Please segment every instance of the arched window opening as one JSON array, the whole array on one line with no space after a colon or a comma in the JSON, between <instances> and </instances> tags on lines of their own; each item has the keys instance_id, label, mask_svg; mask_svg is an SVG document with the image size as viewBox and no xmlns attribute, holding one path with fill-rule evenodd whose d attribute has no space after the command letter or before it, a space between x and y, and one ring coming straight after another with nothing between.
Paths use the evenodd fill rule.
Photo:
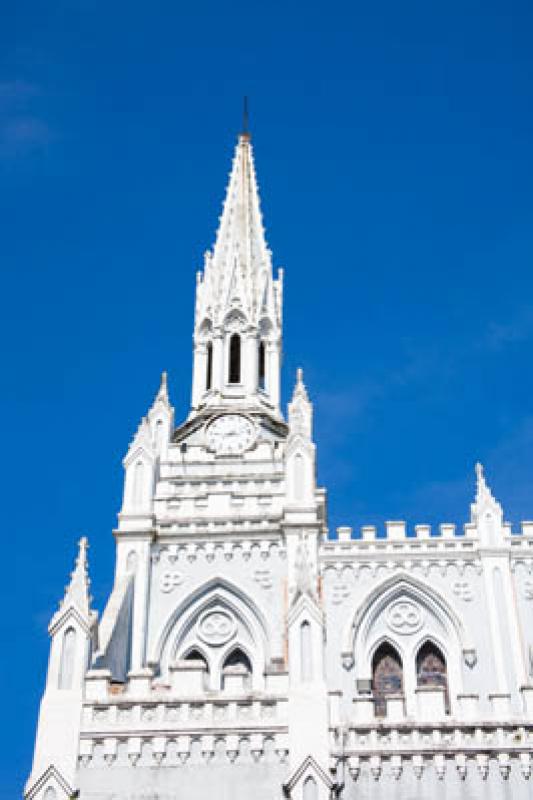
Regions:
<instances>
[{"instance_id":1,"label":"arched window opening","mask_svg":"<svg viewBox=\"0 0 533 800\"><path fill-rule=\"evenodd\" d=\"M155 436L155 442L157 451L161 451L164 443L164 427L163 420L159 419L156 423Z\"/></svg>"},{"instance_id":2,"label":"arched window opening","mask_svg":"<svg viewBox=\"0 0 533 800\"><path fill-rule=\"evenodd\" d=\"M301 678L302 682L310 682L313 678L312 640L311 626L308 621L301 622L300 631L300 648L301 670Z\"/></svg>"},{"instance_id":3,"label":"arched window opening","mask_svg":"<svg viewBox=\"0 0 533 800\"><path fill-rule=\"evenodd\" d=\"M235 333L230 337L229 358L229 383L234 383L232 384L240 383L241 379L241 340L239 335Z\"/></svg>"},{"instance_id":4,"label":"arched window opening","mask_svg":"<svg viewBox=\"0 0 533 800\"><path fill-rule=\"evenodd\" d=\"M57 793L54 787L50 786L46 789L46 790L44 794L44 800L57 800Z\"/></svg>"},{"instance_id":5,"label":"arched window opening","mask_svg":"<svg viewBox=\"0 0 533 800\"><path fill-rule=\"evenodd\" d=\"M63 635L58 686L60 690L67 690L72 688L76 645L76 633L74 628L68 628Z\"/></svg>"},{"instance_id":6,"label":"arched window opening","mask_svg":"<svg viewBox=\"0 0 533 800\"><path fill-rule=\"evenodd\" d=\"M425 686L442 687L445 691L445 703L446 713L449 713L449 706L446 663L445 659L441 651L433 642L427 641L419 649L416 660L417 684L420 687Z\"/></svg>"},{"instance_id":7,"label":"arched window opening","mask_svg":"<svg viewBox=\"0 0 533 800\"><path fill-rule=\"evenodd\" d=\"M295 500L300 501L304 499L304 483L305 479L304 472L304 462L301 454L297 453L294 459L294 494Z\"/></svg>"},{"instance_id":8,"label":"arched window opening","mask_svg":"<svg viewBox=\"0 0 533 800\"><path fill-rule=\"evenodd\" d=\"M206 391L209 391L212 387L212 371L213 351L213 347L212 342L208 342L207 347L206 372Z\"/></svg>"},{"instance_id":9,"label":"arched window opening","mask_svg":"<svg viewBox=\"0 0 533 800\"><path fill-rule=\"evenodd\" d=\"M144 469L144 465L142 461L140 461L135 464L134 470L133 493L133 503L136 508L142 506L143 500L143 495Z\"/></svg>"},{"instance_id":10,"label":"arched window opening","mask_svg":"<svg viewBox=\"0 0 533 800\"><path fill-rule=\"evenodd\" d=\"M261 391L265 391L266 387L266 356L265 345L264 341L259 342L258 359L258 386Z\"/></svg>"},{"instance_id":11,"label":"arched window opening","mask_svg":"<svg viewBox=\"0 0 533 800\"><path fill-rule=\"evenodd\" d=\"M209 673L209 665L205 656L197 649L193 648L184 656L184 660L189 661L199 661L203 663L206 668L206 672Z\"/></svg>"},{"instance_id":12,"label":"arched window opening","mask_svg":"<svg viewBox=\"0 0 533 800\"><path fill-rule=\"evenodd\" d=\"M246 674L244 678L244 688L251 688L252 665L248 656L239 648L235 648L226 658L222 666L222 673L226 667L233 667L238 666L243 668L246 670Z\"/></svg>"},{"instance_id":13,"label":"arched window opening","mask_svg":"<svg viewBox=\"0 0 533 800\"><path fill-rule=\"evenodd\" d=\"M305 781L303 787L303 800L317 800L318 796L318 789L316 781L312 776L308 776Z\"/></svg>"},{"instance_id":14,"label":"arched window opening","mask_svg":"<svg viewBox=\"0 0 533 800\"><path fill-rule=\"evenodd\" d=\"M372 666L372 689L374 698L375 710L375 714L382 717L386 715L386 699L387 695L401 694L403 686L403 672L401 659L394 647L388 643L384 643L379 646L374 655Z\"/></svg>"}]
</instances>

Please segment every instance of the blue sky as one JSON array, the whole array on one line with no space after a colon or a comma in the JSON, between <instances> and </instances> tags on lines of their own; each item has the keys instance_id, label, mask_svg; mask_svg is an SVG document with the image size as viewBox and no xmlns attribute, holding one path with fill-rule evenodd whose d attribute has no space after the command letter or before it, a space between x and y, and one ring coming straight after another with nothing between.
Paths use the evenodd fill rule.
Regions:
<instances>
[{"instance_id":1,"label":"blue sky","mask_svg":"<svg viewBox=\"0 0 533 800\"><path fill-rule=\"evenodd\" d=\"M406 519L408 523L465 522L474 488L474 462L483 460L492 487L512 522L533 517L533 148L533 6L526 2L231 3L21 2L4 5L0 30L0 225L3 446L3 686L7 686L0 749L0 797L16 797L30 767L35 721L48 656L47 624L67 581L79 535L88 534L95 606L102 610L113 576L113 528L121 498L121 459L166 367L178 419L189 411L194 275L214 237L241 112L242 95L250 95L251 125L268 236L276 264L285 268L284 397L287 401L296 367L302 365L315 408L320 481L328 488L331 525L382 524L385 519Z\"/></svg>"}]
</instances>

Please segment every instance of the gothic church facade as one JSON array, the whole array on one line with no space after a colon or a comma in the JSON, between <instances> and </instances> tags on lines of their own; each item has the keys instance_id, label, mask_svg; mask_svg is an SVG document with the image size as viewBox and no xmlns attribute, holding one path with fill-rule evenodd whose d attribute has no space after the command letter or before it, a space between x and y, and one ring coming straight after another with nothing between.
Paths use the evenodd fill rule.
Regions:
<instances>
[{"instance_id":1,"label":"gothic church facade","mask_svg":"<svg viewBox=\"0 0 533 800\"><path fill-rule=\"evenodd\" d=\"M467 800L530 797L533 741L533 521L512 532L478 465L476 493L463 536L444 523L437 532L422 524L408 537L404 522L387 522L385 538L366 526L356 538L350 527L339 527L336 538L328 537L326 493L316 485L312 406L299 371L286 419L280 405L283 274L275 276L263 229L250 137L244 133L238 139L218 234L197 281L191 413L176 426L165 377L126 454L123 504L117 521L115 582L100 620L90 604L86 541L82 539L70 583L49 628L51 640L49 666L40 709L33 764L25 790L26 800L208 800L240 800L413 799Z\"/></svg>"}]
</instances>

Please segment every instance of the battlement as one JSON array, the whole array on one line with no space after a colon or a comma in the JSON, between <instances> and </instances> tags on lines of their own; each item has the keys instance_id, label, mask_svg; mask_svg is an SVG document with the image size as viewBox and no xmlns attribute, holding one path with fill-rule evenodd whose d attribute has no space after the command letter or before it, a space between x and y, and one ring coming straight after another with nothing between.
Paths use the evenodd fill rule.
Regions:
<instances>
[{"instance_id":1,"label":"battlement","mask_svg":"<svg viewBox=\"0 0 533 800\"><path fill-rule=\"evenodd\" d=\"M332 539L326 534L323 538L321 547L325 553L343 551L348 547L357 551L372 549L379 550L395 550L399 548L418 549L423 546L430 550L449 549L468 550L479 544L479 537L477 527L474 523L465 523L462 528L462 532L458 532L455 523L441 523L436 529L427 524L417 524L409 530L405 521L385 521L384 529L379 530L376 526L362 526L358 536L350 526L341 526L336 529L337 539ZM511 523L503 523L502 528L501 546L514 548L533 547L533 521L522 521L519 531L513 532Z\"/></svg>"}]
</instances>

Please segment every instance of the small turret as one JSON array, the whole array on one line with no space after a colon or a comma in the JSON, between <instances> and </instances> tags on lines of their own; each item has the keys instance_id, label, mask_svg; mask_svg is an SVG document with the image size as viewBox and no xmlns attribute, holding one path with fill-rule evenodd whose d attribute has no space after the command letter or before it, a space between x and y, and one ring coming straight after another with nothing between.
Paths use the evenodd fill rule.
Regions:
<instances>
[{"instance_id":1,"label":"small turret","mask_svg":"<svg viewBox=\"0 0 533 800\"><path fill-rule=\"evenodd\" d=\"M46 685L40 709L38 727L32 771L25 790L25 798L43 797L70 798L75 792L77 752L80 726L84 679L88 666L91 643L96 626L97 614L90 609L89 581L87 562L87 538L82 538L79 543L79 549L74 570L58 609L53 616L49 626L51 641L49 663Z\"/></svg>"},{"instance_id":2,"label":"small turret","mask_svg":"<svg viewBox=\"0 0 533 800\"><path fill-rule=\"evenodd\" d=\"M145 517L145 523L149 525L152 511L154 486L159 474L160 463L167 457L168 447L173 430L174 418L174 410L169 401L167 379L167 373L163 371L158 391L146 416L142 418L137 431L129 447L123 462L125 473L123 504L120 516L120 525L121 529L133 522L138 527L141 517Z\"/></svg>"},{"instance_id":3,"label":"small turret","mask_svg":"<svg viewBox=\"0 0 533 800\"><path fill-rule=\"evenodd\" d=\"M293 393L292 399L288 407L289 436L287 442L286 470L287 502L288 506L297 506L308 507L313 505L314 499L316 478L315 471L315 446L312 441L312 405L308 397L307 391L303 382L303 370L298 369L295 387Z\"/></svg>"}]
</instances>

